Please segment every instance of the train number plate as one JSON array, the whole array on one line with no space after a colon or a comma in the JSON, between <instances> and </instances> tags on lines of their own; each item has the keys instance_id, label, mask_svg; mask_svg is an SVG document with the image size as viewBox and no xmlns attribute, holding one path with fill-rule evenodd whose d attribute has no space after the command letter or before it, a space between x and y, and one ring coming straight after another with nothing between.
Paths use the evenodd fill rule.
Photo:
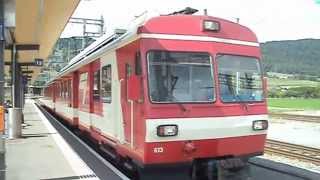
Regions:
<instances>
[{"instance_id":1,"label":"train number plate","mask_svg":"<svg viewBox=\"0 0 320 180\"><path fill-rule=\"evenodd\" d=\"M154 153L163 153L164 151L163 147L155 147L153 150Z\"/></svg>"}]
</instances>

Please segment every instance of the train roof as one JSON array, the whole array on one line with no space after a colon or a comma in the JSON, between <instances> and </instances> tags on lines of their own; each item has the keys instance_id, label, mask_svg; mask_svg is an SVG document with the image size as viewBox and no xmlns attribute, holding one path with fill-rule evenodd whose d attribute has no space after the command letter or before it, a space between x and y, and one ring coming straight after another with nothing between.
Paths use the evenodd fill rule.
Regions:
<instances>
[{"instance_id":1,"label":"train roof","mask_svg":"<svg viewBox=\"0 0 320 180\"><path fill-rule=\"evenodd\" d=\"M74 71L78 67L89 63L95 60L98 56L107 51L119 48L139 38L138 34L161 34L188 35L195 36L221 38L232 40L225 43L232 43L232 41L244 41L257 44L258 41L254 33L248 28L237 23L223 19L210 16L192 15L168 15L162 16L151 14L144 14L133 21L127 31L117 32L111 35L105 35L99 38L77 55L63 68L61 70L56 77L47 83L47 85L64 76ZM220 31L215 33L203 31L202 22L205 20L212 20L220 23L221 29ZM178 21L178 25L171 25L173 24L177 24Z\"/></svg>"}]
</instances>

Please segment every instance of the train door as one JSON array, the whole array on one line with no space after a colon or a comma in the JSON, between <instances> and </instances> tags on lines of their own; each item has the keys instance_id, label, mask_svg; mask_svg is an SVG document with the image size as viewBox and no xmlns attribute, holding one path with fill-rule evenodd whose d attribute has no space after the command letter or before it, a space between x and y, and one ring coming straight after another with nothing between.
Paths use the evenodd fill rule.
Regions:
<instances>
[{"instance_id":1,"label":"train door","mask_svg":"<svg viewBox=\"0 0 320 180\"><path fill-rule=\"evenodd\" d=\"M72 105L71 99L72 101L71 97L72 85L72 80L70 79L68 80L67 81L67 105L70 109L72 106Z\"/></svg>"},{"instance_id":2,"label":"train door","mask_svg":"<svg viewBox=\"0 0 320 180\"><path fill-rule=\"evenodd\" d=\"M100 125L102 133L109 137L109 138L123 142L123 121L120 102L120 84L119 80L116 55L114 51L111 53L107 54L101 58L101 81L100 79L101 84L100 89L101 87L101 99L103 110L102 109L103 115L102 113L103 118L101 120L101 125Z\"/></svg>"},{"instance_id":3,"label":"train door","mask_svg":"<svg viewBox=\"0 0 320 180\"><path fill-rule=\"evenodd\" d=\"M85 72L80 72L79 77L79 86L78 93L79 97L78 102L78 110L79 120L79 124L81 128L85 128L89 129L90 125L91 125L90 116L90 109L89 102L90 104L89 85L89 72L87 71L83 71Z\"/></svg>"},{"instance_id":4,"label":"train door","mask_svg":"<svg viewBox=\"0 0 320 180\"><path fill-rule=\"evenodd\" d=\"M133 101L131 101L128 97L128 93L130 90L128 84L128 80L132 74L132 67L129 63L125 64L125 85L126 95L125 99L127 100L127 104L129 105L129 107L127 106L126 119L124 124L125 140L129 145L130 143L132 147L133 145L133 109L134 111L133 105Z\"/></svg>"},{"instance_id":5,"label":"train door","mask_svg":"<svg viewBox=\"0 0 320 180\"><path fill-rule=\"evenodd\" d=\"M71 124L73 124L73 109L71 105L71 80L69 79L68 78L65 82L65 111L67 118L69 118Z\"/></svg>"},{"instance_id":6,"label":"train door","mask_svg":"<svg viewBox=\"0 0 320 180\"><path fill-rule=\"evenodd\" d=\"M71 92L71 96L72 102L71 101L73 112L74 122L74 126L77 127L78 127L79 121L78 109L79 103L79 75L78 71L77 71L73 73L72 78Z\"/></svg>"},{"instance_id":7,"label":"train door","mask_svg":"<svg viewBox=\"0 0 320 180\"><path fill-rule=\"evenodd\" d=\"M107 135L113 137L114 139L115 135L115 129L114 112L115 110L113 106L114 102L114 98L113 100L112 95L114 93L112 89L113 84L112 77L112 70L113 66L111 64L107 63L108 64L104 64L101 68L101 98L103 106L103 114L104 130Z\"/></svg>"},{"instance_id":8,"label":"train door","mask_svg":"<svg viewBox=\"0 0 320 180\"><path fill-rule=\"evenodd\" d=\"M94 134L92 135L100 135L101 133L101 123L103 115L103 111L101 93L101 77L100 60L95 60L91 65L92 75L92 79L93 81L91 85L91 96L92 102L90 105L90 111L91 125L92 131Z\"/></svg>"},{"instance_id":9,"label":"train door","mask_svg":"<svg viewBox=\"0 0 320 180\"><path fill-rule=\"evenodd\" d=\"M52 102L52 106L50 107L54 110L52 111L55 111L56 95L57 91L55 83L54 83L50 86L51 88Z\"/></svg>"},{"instance_id":10,"label":"train door","mask_svg":"<svg viewBox=\"0 0 320 180\"><path fill-rule=\"evenodd\" d=\"M126 98L128 106L127 107L127 117L124 125L125 135L125 141L130 144L131 148L136 147L140 145L141 141L139 141L139 137L141 140L141 135L142 134L137 132L139 131L141 132L141 127L143 127L140 115L141 109L141 105L142 99L140 99L142 94L141 90L142 83L140 78L141 72L141 65L140 54L136 53L134 57L135 59L132 64L128 62L125 66L125 78Z\"/></svg>"}]
</instances>

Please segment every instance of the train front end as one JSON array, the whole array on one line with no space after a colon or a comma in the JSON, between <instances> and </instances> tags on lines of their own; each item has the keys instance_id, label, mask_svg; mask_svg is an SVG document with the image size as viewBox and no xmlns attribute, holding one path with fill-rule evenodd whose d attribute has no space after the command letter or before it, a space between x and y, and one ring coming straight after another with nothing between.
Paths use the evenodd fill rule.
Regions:
<instances>
[{"instance_id":1,"label":"train front end","mask_svg":"<svg viewBox=\"0 0 320 180\"><path fill-rule=\"evenodd\" d=\"M144 107L143 118L145 119L144 148L143 164L148 165L188 164L196 167L195 174L203 173L200 167L208 168L212 164L232 159L232 167L240 161L245 163L248 158L263 154L268 125L265 93L266 89L263 76L259 44L254 33L247 28L236 23L217 18L205 16L176 15L178 16L159 16L148 21L139 29L140 43Z\"/></svg>"}]
</instances>

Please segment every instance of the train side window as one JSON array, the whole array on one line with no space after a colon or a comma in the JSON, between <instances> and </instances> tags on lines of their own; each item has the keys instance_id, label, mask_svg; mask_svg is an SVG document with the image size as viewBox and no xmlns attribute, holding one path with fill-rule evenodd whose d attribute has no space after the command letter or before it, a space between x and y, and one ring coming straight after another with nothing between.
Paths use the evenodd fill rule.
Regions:
<instances>
[{"instance_id":1,"label":"train side window","mask_svg":"<svg viewBox=\"0 0 320 180\"><path fill-rule=\"evenodd\" d=\"M126 76L127 80L129 76L130 77L132 74L132 69L130 65L131 64L126 64Z\"/></svg>"},{"instance_id":2,"label":"train side window","mask_svg":"<svg viewBox=\"0 0 320 180\"><path fill-rule=\"evenodd\" d=\"M101 90L100 85L100 70L96 71L94 73L94 79L93 94L93 98L95 101L99 101L100 99L100 88Z\"/></svg>"},{"instance_id":3,"label":"train side window","mask_svg":"<svg viewBox=\"0 0 320 180\"><path fill-rule=\"evenodd\" d=\"M60 83L59 83L60 97L62 100L63 98L63 86L62 82Z\"/></svg>"},{"instance_id":4,"label":"train side window","mask_svg":"<svg viewBox=\"0 0 320 180\"><path fill-rule=\"evenodd\" d=\"M65 82L62 82L62 98L64 102L65 100Z\"/></svg>"},{"instance_id":5,"label":"train side window","mask_svg":"<svg viewBox=\"0 0 320 180\"><path fill-rule=\"evenodd\" d=\"M102 68L102 73L101 96L104 103L111 103L112 99L112 70L111 65L107 65L103 67Z\"/></svg>"},{"instance_id":6,"label":"train side window","mask_svg":"<svg viewBox=\"0 0 320 180\"><path fill-rule=\"evenodd\" d=\"M62 92L61 83L58 83L59 93L59 99L62 98Z\"/></svg>"},{"instance_id":7,"label":"train side window","mask_svg":"<svg viewBox=\"0 0 320 180\"><path fill-rule=\"evenodd\" d=\"M79 84L79 101L80 106L83 105L88 105L89 103L89 99L87 93L88 95L87 91L88 75L88 74L86 71L85 73L81 73L80 75Z\"/></svg>"},{"instance_id":8,"label":"train side window","mask_svg":"<svg viewBox=\"0 0 320 180\"><path fill-rule=\"evenodd\" d=\"M66 91L67 97L66 99L68 102L69 107L71 107L71 80L68 80L67 83L67 93Z\"/></svg>"},{"instance_id":9,"label":"train side window","mask_svg":"<svg viewBox=\"0 0 320 180\"><path fill-rule=\"evenodd\" d=\"M67 93L67 82L65 82L64 85L64 99L66 102L68 94Z\"/></svg>"},{"instance_id":10,"label":"train side window","mask_svg":"<svg viewBox=\"0 0 320 180\"><path fill-rule=\"evenodd\" d=\"M71 94L72 86L72 82L70 79L68 82L68 99L70 102L71 98Z\"/></svg>"}]
</instances>

